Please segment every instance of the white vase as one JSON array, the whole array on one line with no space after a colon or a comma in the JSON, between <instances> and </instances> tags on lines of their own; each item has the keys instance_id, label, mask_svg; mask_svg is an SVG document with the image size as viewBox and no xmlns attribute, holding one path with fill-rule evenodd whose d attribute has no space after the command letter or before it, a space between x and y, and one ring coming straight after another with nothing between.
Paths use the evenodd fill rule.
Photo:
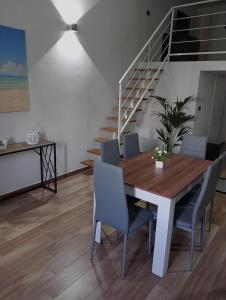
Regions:
<instances>
[{"instance_id":1,"label":"white vase","mask_svg":"<svg viewBox=\"0 0 226 300\"><path fill-rule=\"evenodd\" d=\"M8 142L8 138L2 138L4 139L0 138L0 150L5 150L7 146Z\"/></svg>"},{"instance_id":2,"label":"white vase","mask_svg":"<svg viewBox=\"0 0 226 300\"><path fill-rule=\"evenodd\" d=\"M155 164L156 168L163 168L164 164L163 161L157 161L156 159Z\"/></svg>"},{"instance_id":3,"label":"white vase","mask_svg":"<svg viewBox=\"0 0 226 300\"><path fill-rule=\"evenodd\" d=\"M27 144L32 145L38 144L39 142L39 134L36 130L32 130L28 132L26 136L26 140Z\"/></svg>"}]
</instances>

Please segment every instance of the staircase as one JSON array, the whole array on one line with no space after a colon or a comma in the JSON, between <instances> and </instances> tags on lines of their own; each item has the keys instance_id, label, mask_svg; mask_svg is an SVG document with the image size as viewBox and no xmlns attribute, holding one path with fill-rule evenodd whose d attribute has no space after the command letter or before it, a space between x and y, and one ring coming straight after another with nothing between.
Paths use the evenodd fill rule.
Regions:
<instances>
[{"instance_id":1,"label":"staircase","mask_svg":"<svg viewBox=\"0 0 226 300\"><path fill-rule=\"evenodd\" d=\"M119 82L119 92L118 103L112 107L112 114L106 117L106 126L100 128L101 136L95 138L94 140L98 147L86 151L94 158L80 162L84 165L93 168L93 159L99 157L101 153L99 145L110 139L118 139L120 146L122 143L122 136L132 130L134 125L137 121L138 114L141 114L146 104L151 101L152 96L160 79L165 66L170 61L187 60L191 61L198 60L199 56L209 54L219 54L226 53L226 51L217 51L211 52L201 51L200 45L203 40L199 39L195 38L188 33L192 30L191 21L194 17L197 23L198 18L202 18L208 16L216 15L216 13L203 14L190 16L181 10L196 6L200 7L204 5L217 4L221 0L209 0L205 1L177 6L171 8L145 44L137 56L123 75ZM198 27L198 30L205 30L206 26L202 27ZM226 12L219 12L219 14L225 13L226 18ZM204 40L205 44L208 39ZM213 40L221 40L221 38Z\"/></svg>"},{"instance_id":2,"label":"staircase","mask_svg":"<svg viewBox=\"0 0 226 300\"><path fill-rule=\"evenodd\" d=\"M116 105L112 107L112 114L106 117L106 122L110 126L105 126L99 129L103 132L103 136L96 137L94 140L97 145L97 148L89 149L88 148L87 153L91 154L95 157L101 156L100 149L99 145L113 138L118 138L118 129L119 117L122 125L127 124L123 129L120 135L125 134L130 132L129 125L133 125L137 122L136 117L138 113L142 113L143 104L149 102L160 77L154 76L157 75L158 69L155 68L151 69L152 68L137 67L134 71L134 76L129 79L130 83L125 89L124 93L121 97L121 104ZM93 168L93 159L87 159L87 160L80 162L84 165ZM142 102L140 102L143 93L146 96L142 98ZM152 86L151 84L151 88L149 83L153 81ZM119 115L119 110L121 111L120 116ZM110 135L106 138L106 134ZM159 73L160 73L164 70L162 69ZM140 101L139 105L136 104Z\"/></svg>"}]
</instances>

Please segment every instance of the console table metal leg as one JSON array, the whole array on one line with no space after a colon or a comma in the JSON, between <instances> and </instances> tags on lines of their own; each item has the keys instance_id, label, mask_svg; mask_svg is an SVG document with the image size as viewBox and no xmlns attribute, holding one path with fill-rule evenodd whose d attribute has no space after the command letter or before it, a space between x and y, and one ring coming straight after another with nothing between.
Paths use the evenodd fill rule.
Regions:
<instances>
[{"instance_id":1,"label":"console table metal leg","mask_svg":"<svg viewBox=\"0 0 226 300\"><path fill-rule=\"evenodd\" d=\"M56 193L57 193L57 176L56 157L56 146L55 144L53 145L49 145L41 148L40 152L41 172L41 178L43 187L47 189Z\"/></svg>"},{"instance_id":2,"label":"console table metal leg","mask_svg":"<svg viewBox=\"0 0 226 300\"><path fill-rule=\"evenodd\" d=\"M56 156L56 144L54 144L53 148L54 146L54 175L55 189L55 193L57 193L57 171Z\"/></svg>"},{"instance_id":3,"label":"console table metal leg","mask_svg":"<svg viewBox=\"0 0 226 300\"><path fill-rule=\"evenodd\" d=\"M43 150L44 149L40 148L40 167L41 181L41 185L43 186L44 185L43 178Z\"/></svg>"}]
</instances>

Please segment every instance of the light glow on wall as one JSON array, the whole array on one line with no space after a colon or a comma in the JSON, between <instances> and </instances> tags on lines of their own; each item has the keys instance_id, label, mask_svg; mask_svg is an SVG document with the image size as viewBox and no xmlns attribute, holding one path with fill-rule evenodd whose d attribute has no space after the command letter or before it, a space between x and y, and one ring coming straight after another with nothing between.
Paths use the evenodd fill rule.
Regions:
<instances>
[{"instance_id":1,"label":"light glow on wall","mask_svg":"<svg viewBox=\"0 0 226 300\"><path fill-rule=\"evenodd\" d=\"M82 1L76 0L51 0L53 4L56 8L59 13L66 24L69 24L76 23L77 20L81 18L84 13L84 3L82 3Z\"/></svg>"},{"instance_id":2,"label":"light glow on wall","mask_svg":"<svg viewBox=\"0 0 226 300\"><path fill-rule=\"evenodd\" d=\"M83 56L84 50L81 45L77 38L75 38L76 34L72 31L66 31L56 45L56 49L59 54L64 57L64 60L73 61L78 61Z\"/></svg>"}]
</instances>

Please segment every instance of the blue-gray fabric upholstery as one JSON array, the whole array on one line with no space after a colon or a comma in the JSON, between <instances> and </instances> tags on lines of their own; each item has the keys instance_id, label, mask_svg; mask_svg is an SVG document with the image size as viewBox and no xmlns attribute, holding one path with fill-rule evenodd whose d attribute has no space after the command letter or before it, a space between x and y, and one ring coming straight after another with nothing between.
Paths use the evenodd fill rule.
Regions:
<instances>
[{"instance_id":1,"label":"blue-gray fabric upholstery","mask_svg":"<svg viewBox=\"0 0 226 300\"><path fill-rule=\"evenodd\" d=\"M96 213L95 217L97 221L100 221L109 225L125 233L128 233L129 223L128 209L127 204L124 185L122 169L118 167L108 164L97 161L94 161L94 189L96 201Z\"/></svg>"},{"instance_id":2,"label":"blue-gray fabric upholstery","mask_svg":"<svg viewBox=\"0 0 226 300\"><path fill-rule=\"evenodd\" d=\"M98 161L94 161L94 190L96 202L96 209L94 219L92 254L93 255L96 227L97 222L100 221L115 228L124 234L124 245L122 269L122 276L124 279L127 238L141 227L144 225L149 223L149 254L151 247L151 232L153 216L152 212L142 208L127 203L124 184L123 174L123 170L119 167Z\"/></svg>"},{"instance_id":3,"label":"blue-gray fabric upholstery","mask_svg":"<svg viewBox=\"0 0 226 300\"><path fill-rule=\"evenodd\" d=\"M114 165L116 165L119 163L120 159L120 154L118 140L116 139L112 139L114 140L110 140L101 144L101 160L102 162ZM132 203L134 204L140 200L132 196L127 195L127 200Z\"/></svg>"},{"instance_id":4,"label":"blue-gray fabric upholstery","mask_svg":"<svg viewBox=\"0 0 226 300\"><path fill-rule=\"evenodd\" d=\"M180 153L183 154L196 157L196 158L205 159L206 155L207 139L208 138L204 136L186 135L185 134L182 141Z\"/></svg>"},{"instance_id":5,"label":"blue-gray fabric upholstery","mask_svg":"<svg viewBox=\"0 0 226 300\"><path fill-rule=\"evenodd\" d=\"M219 156L220 161L219 174L219 178L221 176L223 171L226 166L226 151L224 152Z\"/></svg>"},{"instance_id":6,"label":"blue-gray fabric upholstery","mask_svg":"<svg viewBox=\"0 0 226 300\"><path fill-rule=\"evenodd\" d=\"M140 152L139 142L138 133L133 133L129 134L125 134L124 136L123 149L124 158L126 159L132 157L133 157L139 154Z\"/></svg>"},{"instance_id":7,"label":"blue-gray fabric upholstery","mask_svg":"<svg viewBox=\"0 0 226 300\"><path fill-rule=\"evenodd\" d=\"M107 224L127 234L135 228L137 228L137 223L141 226L145 224L152 219L153 215L151 211L135 206L131 205L127 205L124 183L123 175L123 171L121 168L108 164L97 161L94 161L94 187L96 202L96 212L95 216L96 220ZM129 228L132 227L133 229Z\"/></svg>"},{"instance_id":8,"label":"blue-gray fabric upholstery","mask_svg":"<svg viewBox=\"0 0 226 300\"><path fill-rule=\"evenodd\" d=\"M200 193L194 192L188 194L180 200L176 206L176 210L175 219L176 225L180 224L186 220L186 228L194 229L204 216L206 208L209 204L214 199L216 188L217 181L218 177L217 176L219 171L220 161L218 158L213 164L209 166L204 179L201 189ZM188 214L192 213L189 226L188 227L187 221L190 217L188 219Z\"/></svg>"},{"instance_id":9,"label":"blue-gray fabric upholstery","mask_svg":"<svg viewBox=\"0 0 226 300\"><path fill-rule=\"evenodd\" d=\"M220 165L220 159L217 159L213 164L209 166L204 179L200 192L192 192L188 194L176 205L174 221L175 221L175 226L183 230L191 232L192 236L191 242L190 261L190 270L192 270L192 265L194 248L195 240L195 233L196 225L201 222L201 247L203 250L204 244L204 239L205 227L204 220L206 208L210 203L212 204L214 199L218 177Z\"/></svg>"},{"instance_id":10,"label":"blue-gray fabric upholstery","mask_svg":"<svg viewBox=\"0 0 226 300\"><path fill-rule=\"evenodd\" d=\"M106 163L116 165L119 163L120 159L120 154L118 141L117 139L113 139L111 140L110 140L101 144L101 161Z\"/></svg>"},{"instance_id":11,"label":"blue-gray fabric upholstery","mask_svg":"<svg viewBox=\"0 0 226 300\"><path fill-rule=\"evenodd\" d=\"M194 206L187 205L182 209L176 209L175 214L175 223L176 227L183 229L188 229L190 232L192 229L192 217L194 209Z\"/></svg>"},{"instance_id":12,"label":"blue-gray fabric upholstery","mask_svg":"<svg viewBox=\"0 0 226 300\"><path fill-rule=\"evenodd\" d=\"M219 159L218 159L213 162L213 163L208 169L205 175L204 182L203 182L199 196L194 207L194 209L192 221L192 227L194 228L204 215L205 213L206 207L213 201L215 196L216 188L218 177L219 167L220 163Z\"/></svg>"}]
</instances>

